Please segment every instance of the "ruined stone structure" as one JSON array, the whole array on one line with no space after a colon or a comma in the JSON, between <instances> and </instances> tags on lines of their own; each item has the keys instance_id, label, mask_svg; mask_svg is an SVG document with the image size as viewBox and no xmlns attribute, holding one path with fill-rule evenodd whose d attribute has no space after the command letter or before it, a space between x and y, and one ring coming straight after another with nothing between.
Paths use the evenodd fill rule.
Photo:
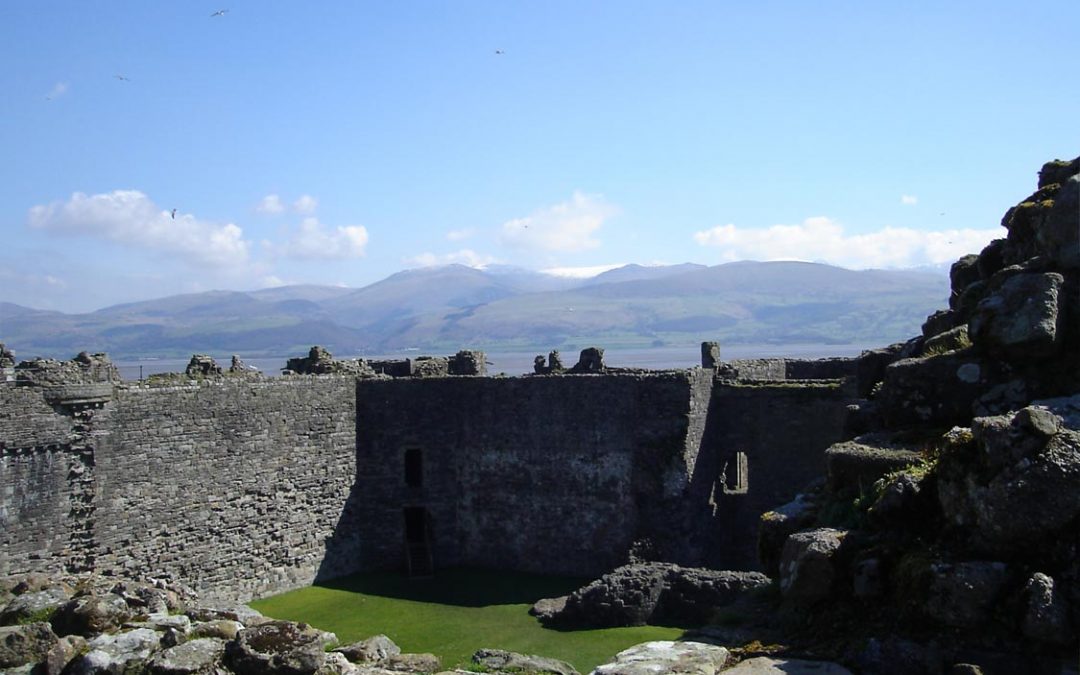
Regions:
<instances>
[{"instance_id":1,"label":"ruined stone structure","mask_svg":"<svg viewBox=\"0 0 1080 675\"><path fill-rule=\"evenodd\" d=\"M453 372L483 372L483 354L464 351L433 366L412 367L435 359L412 359L400 378L374 374L366 363L362 374L333 366L332 358L315 349L305 362L328 374L266 378L239 377L206 364L193 375L122 384L105 358L81 355L71 362L29 362L16 368L19 381L0 385L0 461L4 490L0 495L0 573L67 570L170 577L190 583L204 593L250 598L365 569L466 565L572 574L597 574L634 558L751 569L755 566L753 526L759 513L793 494L823 469L822 450L839 437L848 393L835 379L794 383L787 378L792 369L823 368L789 362L729 364L723 380L711 369L656 371L609 368L602 374L503 377L453 376ZM597 369L600 350L589 350L582 360ZM834 366L820 376L844 374ZM765 372L772 380L745 379Z\"/></svg>"}]
</instances>

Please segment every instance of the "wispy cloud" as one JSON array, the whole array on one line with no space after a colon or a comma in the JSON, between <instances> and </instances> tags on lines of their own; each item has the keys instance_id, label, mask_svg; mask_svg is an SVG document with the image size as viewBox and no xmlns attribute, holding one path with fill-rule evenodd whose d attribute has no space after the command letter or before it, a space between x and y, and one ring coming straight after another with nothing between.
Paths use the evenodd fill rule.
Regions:
<instances>
[{"instance_id":1,"label":"wispy cloud","mask_svg":"<svg viewBox=\"0 0 1080 675\"><path fill-rule=\"evenodd\" d=\"M29 210L28 220L30 227L66 236L84 236L178 256L191 263L209 267L226 267L247 263L249 246L240 227L231 223L221 225L199 219L190 214L178 214L175 218L155 205L146 194L133 190L117 190L109 193L90 195L78 192L73 194L69 200L35 206Z\"/></svg>"},{"instance_id":2,"label":"wispy cloud","mask_svg":"<svg viewBox=\"0 0 1080 675\"><path fill-rule=\"evenodd\" d=\"M476 235L476 228L465 228L458 230L452 230L446 234L446 239L450 241L460 241L468 239Z\"/></svg>"},{"instance_id":3,"label":"wispy cloud","mask_svg":"<svg viewBox=\"0 0 1080 675\"><path fill-rule=\"evenodd\" d=\"M900 200L901 204L906 205L913 206L918 204L918 198L913 195L902 194Z\"/></svg>"},{"instance_id":4,"label":"wispy cloud","mask_svg":"<svg viewBox=\"0 0 1080 675\"><path fill-rule=\"evenodd\" d=\"M52 88L45 98L48 100L55 100L66 94L69 88L69 84L66 82L57 82Z\"/></svg>"},{"instance_id":5,"label":"wispy cloud","mask_svg":"<svg viewBox=\"0 0 1080 675\"><path fill-rule=\"evenodd\" d=\"M743 228L728 224L697 232L692 236L698 244L720 249L720 261L751 260L788 260L819 261L850 268L900 268L949 262L963 255L981 250L988 242L1003 235L1000 229L956 229L932 231L888 227L876 232L848 235L840 224L826 217L811 217L796 225L776 225L765 228Z\"/></svg>"},{"instance_id":6,"label":"wispy cloud","mask_svg":"<svg viewBox=\"0 0 1080 675\"><path fill-rule=\"evenodd\" d=\"M307 215L313 214L317 210L318 204L318 200L310 195L304 194L299 197L293 204L293 210L297 213Z\"/></svg>"},{"instance_id":7,"label":"wispy cloud","mask_svg":"<svg viewBox=\"0 0 1080 675\"><path fill-rule=\"evenodd\" d=\"M255 208L256 212L264 214L280 214L286 209L279 195L275 194L269 194L262 198Z\"/></svg>"},{"instance_id":8,"label":"wispy cloud","mask_svg":"<svg viewBox=\"0 0 1080 675\"><path fill-rule=\"evenodd\" d=\"M566 252L576 252L597 248L602 243L594 237L605 221L617 213L618 209L605 201L601 195L593 195L575 192L570 200L535 211L530 215L505 222L500 231L499 240L504 245L521 249Z\"/></svg>"},{"instance_id":9,"label":"wispy cloud","mask_svg":"<svg viewBox=\"0 0 1080 675\"><path fill-rule=\"evenodd\" d=\"M492 256L479 254L469 249L463 249L459 251L442 255L427 252L403 259L402 263L409 267L427 267L451 264L460 264L476 268L480 268L498 261Z\"/></svg>"},{"instance_id":10,"label":"wispy cloud","mask_svg":"<svg viewBox=\"0 0 1080 675\"><path fill-rule=\"evenodd\" d=\"M319 222L316 217L304 218L298 229L284 246L276 247L278 252L288 257L306 260L322 260L359 258L365 255L369 236L365 227L360 225L329 227Z\"/></svg>"}]
</instances>

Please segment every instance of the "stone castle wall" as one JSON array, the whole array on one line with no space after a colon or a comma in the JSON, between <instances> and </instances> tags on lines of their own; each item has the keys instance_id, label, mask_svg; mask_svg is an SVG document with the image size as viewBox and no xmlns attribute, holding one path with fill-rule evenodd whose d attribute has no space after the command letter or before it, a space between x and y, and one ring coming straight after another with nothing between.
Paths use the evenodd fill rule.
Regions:
<instances>
[{"instance_id":1,"label":"stone castle wall","mask_svg":"<svg viewBox=\"0 0 1080 675\"><path fill-rule=\"evenodd\" d=\"M0 573L85 566L105 573L177 577L205 592L217 589L245 599L307 584L320 576L333 576L353 570L357 541L334 536L340 519L349 517L346 507L355 477L355 378L330 376L292 378L254 382L223 380L183 386L118 388L114 400L93 413L84 440L88 448L77 454L70 449L7 448L3 455L4 491L0 500L7 559L0 564ZM7 417L7 402L42 396L36 389L1 387L4 426L27 426L16 438L53 437L71 419L56 412L35 416L29 426ZM93 533L84 555L76 558L68 541L70 529ZM75 456L84 457L93 481L88 495L83 475L71 473ZM72 493L82 492L86 502L80 511L71 510ZM44 541L49 543L45 559L33 555Z\"/></svg>"},{"instance_id":2,"label":"stone castle wall","mask_svg":"<svg viewBox=\"0 0 1080 675\"><path fill-rule=\"evenodd\" d=\"M698 453L712 374L701 371L646 375L366 381L358 384L358 491L366 497L359 522L366 566L391 567L402 564L405 522L403 508L428 508L437 565L469 565L577 575L600 573L625 561L628 549L682 495ZM405 482L405 453L414 448L423 456L423 484L412 488Z\"/></svg>"},{"instance_id":3,"label":"stone castle wall","mask_svg":"<svg viewBox=\"0 0 1080 675\"><path fill-rule=\"evenodd\" d=\"M85 569L128 576L166 576L185 581L208 596L249 599L366 569L401 567L405 559L406 509L423 511L436 566L463 565L582 575L601 573L634 555L690 564L754 566L752 526L760 512L785 501L821 471L822 452L838 435L845 398L836 385L775 383L747 386L715 380L713 370L641 371L599 375L409 379L359 379L344 374L267 379L219 378L194 383L117 385L107 398L57 398L46 389L0 384L0 538L0 573ZM418 487L406 484L405 455L419 452L422 480ZM732 475L738 466L749 466L749 490Z\"/></svg>"}]
</instances>

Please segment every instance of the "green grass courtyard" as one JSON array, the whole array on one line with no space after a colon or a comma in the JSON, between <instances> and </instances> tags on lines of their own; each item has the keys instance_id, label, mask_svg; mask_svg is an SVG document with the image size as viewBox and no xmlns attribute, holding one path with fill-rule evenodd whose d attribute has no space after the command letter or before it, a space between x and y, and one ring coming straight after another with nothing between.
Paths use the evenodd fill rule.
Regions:
<instances>
[{"instance_id":1,"label":"green grass courtyard","mask_svg":"<svg viewBox=\"0 0 1080 675\"><path fill-rule=\"evenodd\" d=\"M629 646L647 641L676 639L684 633L684 628L649 626L567 631L546 629L527 611L537 599L567 594L585 583L585 579L466 569L441 570L434 579L409 579L398 573L373 573L357 575L251 602L251 606L271 617L303 622L336 633L343 645L381 633L387 635L405 652L430 652L439 657L445 669L469 663L472 654L479 648L494 648L563 659L585 674Z\"/></svg>"}]
</instances>

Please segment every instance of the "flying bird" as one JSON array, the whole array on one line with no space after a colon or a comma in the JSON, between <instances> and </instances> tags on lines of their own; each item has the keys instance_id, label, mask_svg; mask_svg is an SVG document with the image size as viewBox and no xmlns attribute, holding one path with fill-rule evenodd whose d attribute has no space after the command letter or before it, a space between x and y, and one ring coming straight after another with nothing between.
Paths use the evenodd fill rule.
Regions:
<instances>
[{"instance_id":1,"label":"flying bird","mask_svg":"<svg viewBox=\"0 0 1080 675\"><path fill-rule=\"evenodd\" d=\"M175 219L175 218L177 210L176 208L173 208L171 212L171 217L174 221Z\"/></svg>"},{"instance_id":2,"label":"flying bird","mask_svg":"<svg viewBox=\"0 0 1080 675\"><path fill-rule=\"evenodd\" d=\"M505 51L501 49L496 49L495 52L496 55L501 55L505 54Z\"/></svg>"},{"instance_id":3,"label":"flying bird","mask_svg":"<svg viewBox=\"0 0 1080 675\"><path fill-rule=\"evenodd\" d=\"M210 15L211 18L221 16L223 16L230 10L226 9L220 9Z\"/></svg>"},{"instance_id":4,"label":"flying bird","mask_svg":"<svg viewBox=\"0 0 1080 675\"><path fill-rule=\"evenodd\" d=\"M116 73L115 78L121 81L131 81L130 78L126 77L126 76L121 74L117 74Z\"/></svg>"}]
</instances>

